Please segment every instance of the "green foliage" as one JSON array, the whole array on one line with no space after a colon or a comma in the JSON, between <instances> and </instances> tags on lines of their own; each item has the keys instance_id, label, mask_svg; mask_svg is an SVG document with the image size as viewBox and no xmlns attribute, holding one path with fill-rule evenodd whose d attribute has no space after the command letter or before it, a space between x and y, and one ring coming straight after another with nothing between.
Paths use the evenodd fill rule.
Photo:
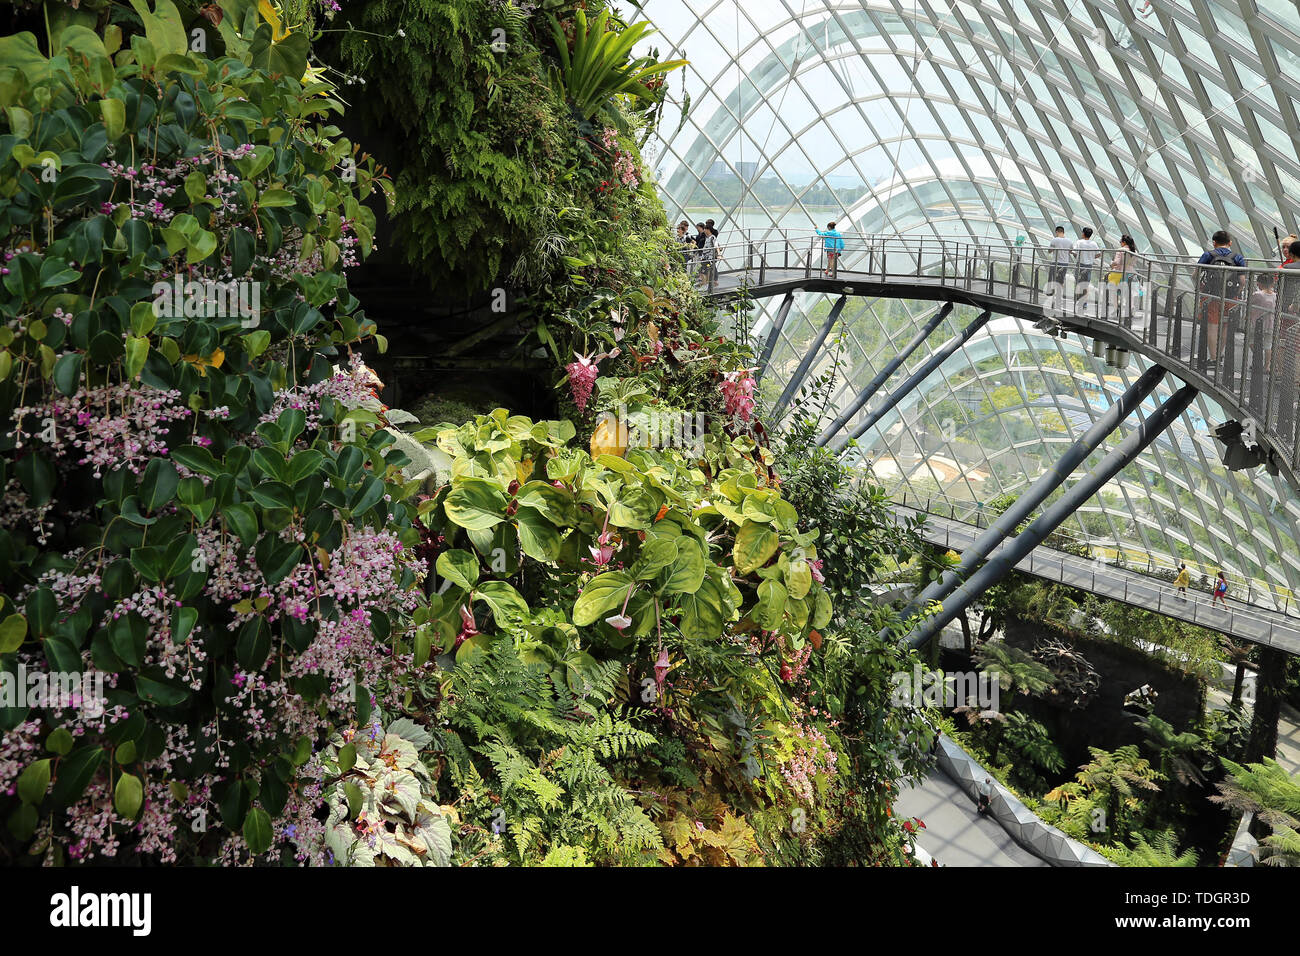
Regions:
<instances>
[{"instance_id":1,"label":"green foliage","mask_svg":"<svg viewBox=\"0 0 1300 956\"><path fill-rule=\"evenodd\" d=\"M625 95L646 103L656 103L659 98L655 91L662 83L662 75L684 65L685 59L655 63L652 57L629 58L635 44L656 32L646 20L616 29L608 10L601 10L589 24L584 10L578 8L574 13L571 28L567 31L553 15L548 17L559 60L558 70L570 101L581 116L591 118L597 115L613 97Z\"/></svg>"},{"instance_id":2,"label":"green foliage","mask_svg":"<svg viewBox=\"0 0 1300 956\"><path fill-rule=\"evenodd\" d=\"M1259 820L1270 827L1272 832L1261 841L1260 862L1272 866L1300 866L1300 775L1291 775L1273 759L1265 758L1262 762L1243 765L1224 759L1223 763L1230 775L1216 785L1219 792L1211 800L1239 812L1253 812Z\"/></svg>"},{"instance_id":3,"label":"green foliage","mask_svg":"<svg viewBox=\"0 0 1300 956\"><path fill-rule=\"evenodd\" d=\"M166 0L134 6L142 32L97 34L77 23L61 28L52 58L41 56L31 33L0 39L0 245L13 254L0 290L0 372L0 484L12 509L0 532L0 576L7 606L25 605L26 621L0 623L0 663L10 672L18 660L59 671L116 673L106 703L128 718L67 733L71 718L57 707L5 708L0 715L7 742L33 732L47 742L58 763L47 795L27 776L13 834L25 841L38 815L45 832L35 850L63 860L69 814L103 806L109 790L119 819L98 828L96 839L147 840L192 861L241 847L256 855L270 849L269 828L291 797L314 738L240 704L238 687L252 675L298 700L303 725L313 729L355 719L369 693L348 692L293 665L315 634L270 603L272 593L359 532L382 529L415 541L395 456L374 415L325 399L311 421L284 396L330 377L337 352L375 334L342 274L345 244L367 254L376 217L362 202L387 186L364 161L348 180L337 169L356 149L320 120L339 105L326 84L302 85L297 61L259 61L257 15L221 27L227 55L212 59L190 52L180 13ZM260 289L260 306L249 315L160 307L179 272L193 278L231 275ZM228 561L256 580L259 591L236 601L216 592ZM377 608L369 621L400 657L405 616ZM183 182L152 207L139 193L152 175ZM344 608L315 605L316 621L337 621ZM392 581L393 595L415 585L409 570ZM198 809L212 817L207 831L188 825ZM129 178L104 166L114 160L137 168ZM120 446L96 436L97 427L118 431ZM192 742L184 755L175 749L176 734Z\"/></svg>"},{"instance_id":4,"label":"green foliage","mask_svg":"<svg viewBox=\"0 0 1300 956\"><path fill-rule=\"evenodd\" d=\"M1021 712L1013 712L1007 715L1007 721L1004 731L1006 744L1027 760L1049 773L1056 773L1064 768L1064 759L1060 750L1051 739L1046 727Z\"/></svg>"},{"instance_id":5,"label":"green foliage","mask_svg":"<svg viewBox=\"0 0 1300 956\"><path fill-rule=\"evenodd\" d=\"M1108 832L1114 834L1127 832L1125 826L1126 817L1142 808L1140 795L1159 792L1159 782L1163 778L1140 753L1137 745L1125 745L1111 752L1091 747L1087 748L1093 759L1079 769L1076 779L1080 785L1107 808L1106 825Z\"/></svg>"},{"instance_id":6,"label":"green foliage","mask_svg":"<svg viewBox=\"0 0 1300 956\"><path fill-rule=\"evenodd\" d=\"M432 797L432 779L418 752L432 740L427 731L402 718L383 729L378 722L358 732L351 730L332 739L321 760L332 781L324 794L330 811L325 826L325 843L339 863L351 866L445 866L451 861L452 839L447 814Z\"/></svg>"},{"instance_id":7,"label":"green foliage","mask_svg":"<svg viewBox=\"0 0 1300 956\"><path fill-rule=\"evenodd\" d=\"M1003 692L1039 696L1050 689L1055 679L1053 672L1027 652L999 641L991 641L983 644L976 650L976 655L983 669L997 674Z\"/></svg>"},{"instance_id":8,"label":"green foliage","mask_svg":"<svg viewBox=\"0 0 1300 956\"><path fill-rule=\"evenodd\" d=\"M1163 831L1154 835L1149 842L1145 837L1139 837L1136 845L1133 849L1119 848L1114 858L1121 866L1138 867L1177 867L1181 868L1196 867L1199 855L1193 850L1189 849L1179 854L1176 836L1172 831Z\"/></svg>"},{"instance_id":9,"label":"green foliage","mask_svg":"<svg viewBox=\"0 0 1300 956\"><path fill-rule=\"evenodd\" d=\"M642 58L617 64L600 60L620 81L611 89L601 80L583 96L605 97L583 116L570 110L565 87L553 75L561 68L543 9L529 18L511 5L479 0L372 0L347 6L339 18L355 29L322 39L321 56L365 81L368 92L356 109L379 141L376 148L394 168L398 198L394 240L407 261L435 286L451 292L474 294L513 281L544 282L563 265L561 257L582 258L584 238L611 231L611 218L633 226L663 213L648 185L636 191L598 187L615 179L612 156L590 119L631 130L654 122L649 114L629 115L610 97L642 90L635 102L652 107L661 96L646 86L671 65L654 66ZM635 241L639 229L622 230L618 241ZM632 41L645 30L642 25L623 32ZM603 56L617 53L593 37ZM610 33L611 42L621 49L620 34Z\"/></svg>"},{"instance_id":10,"label":"green foliage","mask_svg":"<svg viewBox=\"0 0 1300 956\"><path fill-rule=\"evenodd\" d=\"M1160 762L1161 773L1168 779L1187 785L1200 785L1205 781L1206 763L1205 741L1192 731L1178 732L1167 722L1151 713L1137 721L1148 746Z\"/></svg>"}]
</instances>

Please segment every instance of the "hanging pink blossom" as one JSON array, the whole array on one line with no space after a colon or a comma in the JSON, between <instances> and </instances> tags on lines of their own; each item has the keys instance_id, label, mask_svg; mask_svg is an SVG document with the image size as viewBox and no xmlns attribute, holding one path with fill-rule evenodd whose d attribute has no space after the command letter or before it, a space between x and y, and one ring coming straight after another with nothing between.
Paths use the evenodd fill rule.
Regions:
<instances>
[{"instance_id":1,"label":"hanging pink blossom","mask_svg":"<svg viewBox=\"0 0 1300 956\"><path fill-rule=\"evenodd\" d=\"M655 677L660 699L663 695L664 685L670 665L667 648L661 648L654 666Z\"/></svg>"},{"instance_id":2,"label":"hanging pink blossom","mask_svg":"<svg viewBox=\"0 0 1300 956\"><path fill-rule=\"evenodd\" d=\"M569 363L566 367L568 375L568 382L572 398L580 414L585 412L585 408L591 396L598 374L598 370L595 363L591 357L574 354L577 361Z\"/></svg>"}]
</instances>

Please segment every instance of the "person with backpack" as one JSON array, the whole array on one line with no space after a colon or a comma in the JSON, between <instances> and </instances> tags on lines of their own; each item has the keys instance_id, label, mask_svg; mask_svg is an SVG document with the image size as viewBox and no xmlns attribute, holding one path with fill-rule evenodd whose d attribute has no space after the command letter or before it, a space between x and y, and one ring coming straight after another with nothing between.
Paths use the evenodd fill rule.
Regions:
<instances>
[{"instance_id":1,"label":"person with backpack","mask_svg":"<svg viewBox=\"0 0 1300 956\"><path fill-rule=\"evenodd\" d=\"M827 224L826 230L816 230L818 236L823 237L823 245L826 261L823 272L824 276L833 276L838 270L838 258L846 246L842 236L836 229L836 224L833 220Z\"/></svg>"},{"instance_id":2,"label":"person with backpack","mask_svg":"<svg viewBox=\"0 0 1300 956\"><path fill-rule=\"evenodd\" d=\"M1225 575L1223 571L1219 571L1217 577L1213 590L1212 607L1221 601L1225 611L1228 607L1226 600L1227 584Z\"/></svg>"},{"instance_id":3,"label":"person with backpack","mask_svg":"<svg viewBox=\"0 0 1300 956\"><path fill-rule=\"evenodd\" d=\"M1220 324L1225 315L1231 316L1231 310L1240 295L1240 278L1232 272L1231 267L1245 268L1246 264L1244 257L1232 249L1232 238L1226 230L1219 230L1214 233L1211 240L1213 248L1202 255L1198 261L1198 293L1203 304L1200 311L1204 321L1208 360L1215 364L1219 358Z\"/></svg>"}]
</instances>

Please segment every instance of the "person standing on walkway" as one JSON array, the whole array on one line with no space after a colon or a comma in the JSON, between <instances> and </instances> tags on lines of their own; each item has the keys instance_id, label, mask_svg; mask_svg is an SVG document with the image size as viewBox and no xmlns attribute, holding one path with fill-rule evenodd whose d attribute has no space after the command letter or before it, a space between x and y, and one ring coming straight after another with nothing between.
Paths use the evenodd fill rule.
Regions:
<instances>
[{"instance_id":1,"label":"person standing on walkway","mask_svg":"<svg viewBox=\"0 0 1300 956\"><path fill-rule=\"evenodd\" d=\"M1199 269L1198 290L1202 301L1208 361L1212 364L1217 363L1219 357L1220 329L1221 321L1225 314L1230 318L1233 306L1240 293L1240 279L1231 273L1231 267L1245 268L1246 264L1244 257L1232 249L1232 238L1226 230L1219 230L1211 237L1212 249L1204 253L1198 260Z\"/></svg>"},{"instance_id":2,"label":"person standing on walkway","mask_svg":"<svg viewBox=\"0 0 1300 956\"><path fill-rule=\"evenodd\" d=\"M986 777L979 786L978 791L978 812L984 814L989 810L993 788L991 777Z\"/></svg>"},{"instance_id":3,"label":"person standing on walkway","mask_svg":"<svg viewBox=\"0 0 1300 956\"><path fill-rule=\"evenodd\" d=\"M1300 240L1292 240L1287 249L1288 257L1280 267L1282 271L1277 283L1278 318L1275 349L1281 349L1280 371L1283 382L1292 381L1300 387Z\"/></svg>"},{"instance_id":4,"label":"person standing on walkway","mask_svg":"<svg viewBox=\"0 0 1300 956\"><path fill-rule=\"evenodd\" d=\"M683 263L689 274L693 256L692 253L695 248L693 237L689 233L689 224L685 219L678 223L674 238L680 251Z\"/></svg>"},{"instance_id":5,"label":"person standing on walkway","mask_svg":"<svg viewBox=\"0 0 1300 956\"><path fill-rule=\"evenodd\" d=\"M1246 337L1246 353L1254 358L1251 364L1251 372L1255 377L1271 372L1273 344L1276 330L1275 316L1278 302L1275 290L1275 276L1266 272L1256 275L1256 290L1250 295Z\"/></svg>"},{"instance_id":6,"label":"person standing on walkway","mask_svg":"<svg viewBox=\"0 0 1300 956\"><path fill-rule=\"evenodd\" d=\"M1221 601L1225 611L1228 607L1226 601L1227 583L1224 571L1219 571L1217 577L1214 587L1212 601L1212 607Z\"/></svg>"},{"instance_id":7,"label":"person standing on walkway","mask_svg":"<svg viewBox=\"0 0 1300 956\"><path fill-rule=\"evenodd\" d=\"M1112 300L1115 305L1115 312L1122 316L1132 316L1132 303L1129 297L1131 289L1135 241L1131 236L1123 234L1120 241L1120 247L1115 253L1108 266L1107 275L1108 292L1107 312L1111 311L1109 306Z\"/></svg>"},{"instance_id":8,"label":"person standing on walkway","mask_svg":"<svg viewBox=\"0 0 1300 956\"><path fill-rule=\"evenodd\" d=\"M1100 253L1100 245L1093 239L1094 231L1091 227L1083 227L1080 239L1074 242L1072 248L1077 260L1076 277L1076 285L1083 285L1090 284L1093 280L1095 263Z\"/></svg>"},{"instance_id":9,"label":"person standing on walkway","mask_svg":"<svg viewBox=\"0 0 1300 956\"><path fill-rule=\"evenodd\" d=\"M825 258L825 266L822 273L826 276L832 276L837 274L839 257L845 247L845 242L841 234L836 229L836 221L828 222L825 230L816 230L818 236L823 238L823 246Z\"/></svg>"},{"instance_id":10,"label":"person standing on walkway","mask_svg":"<svg viewBox=\"0 0 1300 956\"><path fill-rule=\"evenodd\" d=\"M1185 564L1180 561L1178 573L1174 581L1174 585L1178 592L1181 599L1186 600L1186 591L1190 581L1190 574Z\"/></svg>"},{"instance_id":11,"label":"person standing on walkway","mask_svg":"<svg viewBox=\"0 0 1300 956\"><path fill-rule=\"evenodd\" d=\"M716 280L716 265L718 254L716 238L711 229L704 223L697 224L701 230L699 241L701 246L700 253L700 278L702 285L707 286Z\"/></svg>"},{"instance_id":12,"label":"person standing on walkway","mask_svg":"<svg viewBox=\"0 0 1300 956\"><path fill-rule=\"evenodd\" d=\"M1066 227L1058 224L1055 228L1055 233L1049 244L1049 282L1055 284L1060 288L1064 287L1072 250L1072 243L1066 236Z\"/></svg>"}]
</instances>

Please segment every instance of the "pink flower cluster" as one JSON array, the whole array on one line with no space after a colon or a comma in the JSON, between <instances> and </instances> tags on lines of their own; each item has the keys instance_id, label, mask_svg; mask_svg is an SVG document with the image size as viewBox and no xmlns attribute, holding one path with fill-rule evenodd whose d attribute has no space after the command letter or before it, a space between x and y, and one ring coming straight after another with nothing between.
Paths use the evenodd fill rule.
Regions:
<instances>
[{"instance_id":1,"label":"pink flower cluster","mask_svg":"<svg viewBox=\"0 0 1300 956\"><path fill-rule=\"evenodd\" d=\"M306 429L310 431L319 428L322 399L329 398L337 400L347 409L362 407L365 403L376 401L375 387L378 380L373 373L358 356L353 356L347 368L336 371L334 375L313 385L297 386L277 392L271 409L260 418L261 423L275 422L283 411L290 409L302 409L306 416Z\"/></svg>"},{"instance_id":2,"label":"pink flower cluster","mask_svg":"<svg viewBox=\"0 0 1300 956\"><path fill-rule=\"evenodd\" d=\"M570 363L565 367L568 374L568 383L572 398L580 414L584 413L598 377L598 369L591 357L574 354L576 361Z\"/></svg>"},{"instance_id":3,"label":"pink flower cluster","mask_svg":"<svg viewBox=\"0 0 1300 956\"><path fill-rule=\"evenodd\" d=\"M815 797L815 779L820 776L828 780L835 776L837 755L819 729L812 726L804 726L797 723L792 756L782 765L781 774L801 801L811 804Z\"/></svg>"},{"instance_id":4,"label":"pink flower cluster","mask_svg":"<svg viewBox=\"0 0 1300 956\"><path fill-rule=\"evenodd\" d=\"M739 416L742 421L749 421L755 408L754 394L756 383L749 368L725 373L720 386L725 403L726 414L731 417Z\"/></svg>"},{"instance_id":5,"label":"pink flower cluster","mask_svg":"<svg viewBox=\"0 0 1300 956\"><path fill-rule=\"evenodd\" d=\"M151 457L168 454L166 440L169 423L190 416L192 411L180 404L181 392L174 390L161 391L139 383L80 388L72 397L58 396L48 403L16 408L13 413L14 428L10 433L20 448L26 440L36 437L58 457L76 456L75 465L92 465L96 479L102 476L103 470L124 467L139 475ZM31 431L24 430L23 419L30 415L36 419Z\"/></svg>"},{"instance_id":6,"label":"pink flower cluster","mask_svg":"<svg viewBox=\"0 0 1300 956\"><path fill-rule=\"evenodd\" d=\"M635 159L632 154L622 149L618 142L616 131L611 128L606 128L603 132L601 142L602 146L613 156L612 166L615 176L624 188L634 192L640 187L641 181Z\"/></svg>"},{"instance_id":7,"label":"pink flower cluster","mask_svg":"<svg viewBox=\"0 0 1300 956\"><path fill-rule=\"evenodd\" d=\"M193 157L180 159L174 164L162 167L146 164L138 168L110 161L99 164L116 179L127 184L128 198L121 203L106 202L101 205L101 213L110 214L120 206L127 205L133 218L150 219L165 226L176 214L165 204L182 186L186 177L197 169L204 173L206 180L206 197L215 200L214 216L219 221L238 215L239 177L225 165L225 160L239 159L254 150L253 144L243 144L230 150L213 147L206 153Z\"/></svg>"}]
</instances>

